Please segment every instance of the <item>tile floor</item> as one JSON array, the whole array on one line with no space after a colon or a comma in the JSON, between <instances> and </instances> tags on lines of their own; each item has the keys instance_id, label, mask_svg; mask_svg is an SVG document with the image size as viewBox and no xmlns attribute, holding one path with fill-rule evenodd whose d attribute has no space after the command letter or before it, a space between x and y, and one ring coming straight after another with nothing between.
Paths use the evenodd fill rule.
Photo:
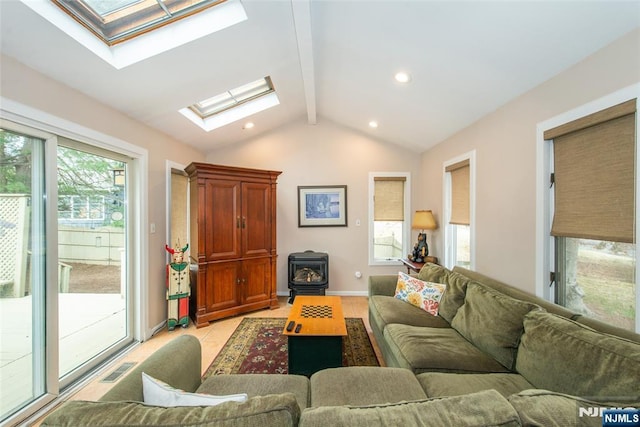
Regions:
<instances>
[{"instance_id":1,"label":"tile floor","mask_svg":"<svg viewBox=\"0 0 640 427\"><path fill-rule=\"evenodd\" d=\"M167 342L179 335L186 334L195 335L202 343L202 372L204 373L228 339L244 317L287 317L291 307L287 302L287 297L279 297L279 308L272 310L261 310L244 315L216 321L211 323L208 327L197 329L191 324L187 329L177 329L170 332L164 329L149 340L141 344L120 359L114 362L112 367L106 370L87 385L71 396L68 400L96 400L107 392L115 384L99 382L123 362L141 362ZM380 364L384 364L378 348L372 335L368 319L368 297L354 297L341 297L344 317L358 317L363 319ZM40 419L34 426L39 426Z\"/></svg>"}]
</instances>

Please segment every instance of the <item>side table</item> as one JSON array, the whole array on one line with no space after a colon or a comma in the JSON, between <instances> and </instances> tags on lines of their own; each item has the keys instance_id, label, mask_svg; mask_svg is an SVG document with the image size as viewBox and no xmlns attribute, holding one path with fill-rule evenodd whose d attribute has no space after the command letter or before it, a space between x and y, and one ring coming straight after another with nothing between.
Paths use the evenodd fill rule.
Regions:
<instances>
[{"instance_id":1,"label":"side table","mask_svg":"<svg viewBox=\"0 0 640 427\"><path fill-rule=\"evenodd\" d=\"M399 260L407 267L407 273L410 274L412 270L417 273L419 273L420 269L424 266L425 263L421 263L415 262L405 258ZM438 264L438 257L428 256L426 258L425 256L425 261L431 263Z\"/></svg>"}]
</instances>

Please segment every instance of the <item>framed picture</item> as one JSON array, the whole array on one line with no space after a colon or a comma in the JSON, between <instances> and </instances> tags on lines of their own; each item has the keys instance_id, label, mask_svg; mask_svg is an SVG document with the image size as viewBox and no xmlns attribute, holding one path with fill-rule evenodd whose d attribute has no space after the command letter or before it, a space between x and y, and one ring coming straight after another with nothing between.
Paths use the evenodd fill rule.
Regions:
<instances>
[{"instance_id":1,"label":"framed picture","mask_svg":"<svg viewBox=\"0 0 640 427\"><path fill-rule=\"evenodd\" d=\"M305 227L347 226L347 185L340 186L298 186L298 227Z\"/></svg>"}]
</instances>

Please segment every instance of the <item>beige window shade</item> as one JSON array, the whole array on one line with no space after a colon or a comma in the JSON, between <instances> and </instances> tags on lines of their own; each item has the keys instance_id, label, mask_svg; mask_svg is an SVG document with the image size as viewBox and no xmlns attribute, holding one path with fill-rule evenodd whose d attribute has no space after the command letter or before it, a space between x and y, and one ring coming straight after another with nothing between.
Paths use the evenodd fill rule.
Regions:
<instances>
[{"instance_id":1,"label":"beige window shade","mask_svg":"<svg viewBox=\"0 0 640 427\"><path fill-rule=\"evenodd\" d=\"M451 173L451 217L449 223L457 225L470 225L470 170L469 161L468 159L446 167L445 171Z\"/></svg>"},{"instance_id":2,"label":"beige window shade","mask_svg":"<svg viewBox=\"0 0 640 427\"><path fill-rule=\"evenodd\" d=\"M374 221L404 221L404 189L405 177L376 177L374 180Z\"/></svg>"},{"instance_id":3,"label":"beige window shade","mask_svg":"<svg viewBox=\"0 0 640 427\"><path fill-rule=\"evenodd\" d=\"M622 242L634 242L634 233L635 131L635 113L626 111L625 115L619 116L620 107L627 108L629 104L625 103L565 125L562 133L553 133L545 134L545 139L551 135L554 140L554 176L555 206L551 235L561 237L570 237ZM633 105L635 110L635 99Z\"/></svg>"},{"instance_id":4,"label":"beige window shade","mask_svg":"<svg viewBox=\"0 0 640 427\"><path fill-rule=\"evenodd\" d=\"M548 130L544 132L544 139L549 140L568 134L575 131L580 130L624 116L635 113L636 109L636 99L633 99L617 105L570 122Z\"/></svg>"}]
</instances>

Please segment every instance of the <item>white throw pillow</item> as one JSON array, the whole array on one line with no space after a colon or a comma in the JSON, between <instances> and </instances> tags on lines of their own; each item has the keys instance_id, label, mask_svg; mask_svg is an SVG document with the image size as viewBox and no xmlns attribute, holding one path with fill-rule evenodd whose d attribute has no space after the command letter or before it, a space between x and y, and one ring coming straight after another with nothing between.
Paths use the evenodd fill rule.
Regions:
<instances>
[{"instance_id":1,"label":"white throw pillow","mask_svg":"<svg viewBox=\"0 0 640 427\"><path fill-rule=\"evenodd\" d=\"M214 406L228 401L245 402L248 397L246 393L221 396L186 392L182 390L174 388L167 384L148 375L143 372L142 377L144 403L149 405L169 407L182 406Z\"/></svg>"}]
</instances>

